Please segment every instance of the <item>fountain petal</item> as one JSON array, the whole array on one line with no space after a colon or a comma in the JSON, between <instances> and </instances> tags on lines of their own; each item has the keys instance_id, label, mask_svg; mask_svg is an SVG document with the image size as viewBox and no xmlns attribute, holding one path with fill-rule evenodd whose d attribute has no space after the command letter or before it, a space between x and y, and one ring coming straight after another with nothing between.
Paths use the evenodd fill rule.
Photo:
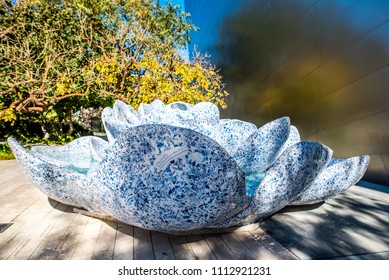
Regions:
<instances>
[{"instance_id":1,"label":"fountain petal","mask_svg":"<svg viewBox=\"0 0 389 280\"><path fill-rule=\"evenodd\" d=\"M297 197L301 193L309 187L322 170L329 162L332 152L329 148L317 142L299 142L286 150L269 169L255 192L249 205L246 209L234 217L214 227L220 227L239 226L249 224L256 221L260 221L282 209Z\"/></svg>"},{"instance_id":2,"label":"fountain petal","mask_svg":"<svg viewBox=\"0 0 389 280\"><path fill-rule=\"evenodd\" d=\"M135 125L140 124L138 113L133 107L123 102L123 101L118 100L114 103L113 108L113 115L116 120L122 122L126 122L130 124L134 124Z\"/></svg>"},{"instance_id":3,"label":"fountain petal","mask_svg":"<svg viewBox=\"0 0 389 280\"><path fill-rule=\"evenodd\" d=\"M121 132L135 125L123 120L119 120L115 117L115 113L113 109L107 107L103 109L102 114L102 120L105 131L109 142L112 143Z\"/></svg>"},{"instance_id":4,"label":"fountain petal","mask_svg":"<svg viewBox=\"0 0 389 280\"><path fill-rule=\"evenodd\" d=\"M280 152L280 154L284 152L286 149L295 144L299 142L301 142L300 134L299 134L298 130L295 126L291 125L290 128L290 132L288 137Z\"/></svg>"},{"instance_id":5,"label":"fountain petal","mask_svg":"<svg viewBox=\"0 0 389 280\"><path fill-rule=\"evenodd\" d=\"M48 161L54 164L58 164L62 166L72 166L71 169L78 170L79 173L87 173L94 165L102 160L105 156L105 152L108 147L108 142L98 137L92 136L86 136L77 139L63 146L34 146L30 149L35 153L40 154L46 157Z\"/></svg>"},{"instance_id":6,"label":"fountain petal","mask_svg":"<svg viewBox=\"0 0 389 280\"><path fill-rule=\"evenodd\" d=\"M211 139L195 131L182 128L164 125L144 125L131 128L120 134L113 145L107 152L107 156L100 164L98 171L91 175L92 183L96 188L107 190L104 212L124 222L144 228L160 231L187 230L202 228L214 223L221 217L231 217L247 207L247 200L245 193L244 175L237 164L221 146Z\"/></svg>"},{"instance_id":7,"label":"fountain petal","mask_svg":"<svg viewBox=\"0 0 389 280\"><path fill-rule=\"evenodd\" d=\"M170 109L171 110L177 110L186 111L193 107L195 105L179 101L175 101L177 102L173 102L167 105L166 104L166 108Z\"/></svg>"},{"instance_id":8,"label":"fountain petal","mask_svg":"<svg viewBox=\"0 0 389 280\"><path fill-rule=\"evenodd\" d=\"M248 137L254 133L257 129L256 125L251 123L239 120L233 119L231 120L227 120L219 123L218 127L215 129L215 134L210 137L215 140L231 154L235 154L236 151L239 146L246 141Z\"/></svg>"},{"instance_id":9,"label":"fountain petal","mask_svg":"<svg viewBox=\"0 0 389 280\"><path fill-rule=\"evenodd\" d=\"M81 189L83 179L85 179L85 175L76 171L77 169L66 163L60 164L56 161L37 152L34 152L24 148L14 139L11 136L8 140L8 143L12 150L14 155L26 177L30 180L44 193L49 197L66 204L81 207L85 204L84 195L85 191Z\"/></svg>"},{"instance_id":10,"label":"fountain petal","mask_svg":"<svg viewBox=\"0 0 389 280\"><path fill-rule=\"evenodd\" d=\"M367 168L369 161L369 156L358 156L353 158L343 159L332 159L328 165L319 176L318 176L310 187L296 198L290 205L303 205L316 203L337 195L343 192L355 184L361 179Z\"/></svg>"},{"instance_id":11,"label":"fountain petal","mask_svg":"<svg viewBox=\"0 0 389 280\"><path fill-rule=\"evenodd\" d=\"M283 147L289 135L290 127L290 121L288 117L284 117L275 120L261 127L247 138L247 139L243 144L238 147L237 151L233 154L233 158L235 159L246 175L262 173L273 164L279 155L282 147Z\"/></svg>"},{"instance_id":12,"label":"fountain petal","mask_svg":"<svg viewBox=\"0 0 389 280\"><path fill-rule=\"evenodd\" d=\"M156 100L149 104L145 104L143 103L139 105L138 112L141 124L152 124L159 123L163 122L166 118L166 113L165 106L162 101L158 100Z\"/></svg>"},{"instance_id":13,"label":"fountain petal","mask_svg":"<svg viewBox=\"0 0 389 280\"><path fill-rule=\"evenodd\" d=\"M210 102L200 102L195 105L189 110L192 116L192 118L198 122L203 122L207 123L211 125L216 125L218 124L220 119L220 115L218 107L214 104Z\"/></svg>"}]
</instances>

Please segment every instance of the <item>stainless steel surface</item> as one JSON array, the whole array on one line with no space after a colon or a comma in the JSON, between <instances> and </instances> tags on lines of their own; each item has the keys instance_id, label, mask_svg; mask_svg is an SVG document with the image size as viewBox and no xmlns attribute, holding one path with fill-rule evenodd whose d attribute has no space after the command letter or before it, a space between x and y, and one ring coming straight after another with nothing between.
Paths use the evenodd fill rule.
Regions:
<instances>
[{"instance_id":1,"label":"stainless steel surface","mask_svg":"<svg viewBox=\"0 0 389 280\"><path fill-rule=\"evenodd\" d=\"M346 157L363 154L371 154L371 162L364 179L389 186L389 35L389 1L337 1L333 0L263 1L208 1L202 0L194 1L186 0L185 9L192 14L192 22L204 27L197 33L188 49L197 44L200 51L211 53L213 61L221 68L228 90L231 95L228 99L228 108L224 113L224 117L245 119L260 125L273 119L287 115L300 131L303 139L311 139L323 142L333 148L335 156Z\"/></svg>"}]
</instances>

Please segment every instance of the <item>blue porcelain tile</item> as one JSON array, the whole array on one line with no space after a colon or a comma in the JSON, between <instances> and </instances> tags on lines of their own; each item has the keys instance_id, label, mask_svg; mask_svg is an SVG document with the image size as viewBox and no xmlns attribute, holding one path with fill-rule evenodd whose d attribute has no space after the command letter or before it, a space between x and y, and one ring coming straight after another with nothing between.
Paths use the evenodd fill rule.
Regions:
<instances>
[{"instance_id":1,"label":"blue porcelain tile","mask_svg":"<svg viewBox=\"0 0 389 280\"><path fill-rule=\"evenodd\" d=\"M135 124L128 122L123 118L120 120L115 117L115 111L112 109L107 107L103 109L102 114L102 120L109 143L113 143L116 137L123 131L137 124Z\"/></svg>"},{"instance_id":2,"label":"blue porcelain tile","mask_svg":"<svg viewBox=\"0 0 389 280\"><path fill-rule=\"evenodd\" d=\"M119 101L116 101L113 107L113 113L114 117L117 121L126 122L136 125L140 123L138 112L131 106L126 104L122 101L118 100Z\"/></svg>"},{"instance_id":3,"label":"blue porcelain tile","mask_svg":"<svg viewBox=\"0 0 389 280\"><path fill-rule=\"evenodd\" d=\"M294 205L302 205L316 203L338 195L357 183L363 176L368 166L369 160L369 156L359 156L347 159L332 159L326 168L318 176L310 187L289 204Z\"/></svg>"},{"instance_id":4,"label":"blue porcelain tile","mask_svg":"<svg viewBox=\"0 0 389 280\"><path fill-rule=\"evenodd\" d=\"M215 227L225 227L250 224L256 221L260 221L282 209L309 187L322 170L329 162L332 152L329 148L317 142L300 142L288 148L279 158L275 163L266 173L252 196L249 207L234 217L214 226Z\"/></svg>"},{"instance_id":5,"label":"blue porcelain tile","mask_svg":"<svg viewBox=\"0 0 389 280\"><path fill-rule=\"evenodd\" d=\"M73 168L73 165L68 162L61 162L44 155L23 148L17 141L12 138L8 138L8 142L24 174L47 196L63 203L79 207L83 207L86 203L83 196L87 191L82 186L82 181L87 177L83 172L76 172L77 168Z\"/></svg>"},{"instance_id":6,"label":"blue porcelain tile","mask_svg":"<svg viewBox=\"0 0 389 280\"><path fill-rule=\"evenodd\" d=\"M120 220L140 227L159 231L196 229L205 227L213 223L221 217L230 217L246 207L245 184L244 176L239 167L226 151L215 142L199 133L187 129L164 125L143 125L126 130L116 140L114 144L107 152L107 156L101 163L92 183L97 189L108 189L109 197L104 206L106 212Z\"/></svg>"},{"instance_id":7,"label":"blue porcelain tile","mask_svg":"<svg viewBox=\"0 0 389 280\"><path fill-rule=\"evenodd\" d=\"M213 128L213 133L209 136L215 140L228 151L231 155L235 154L236 150L246 141L248 137L254 133L257 129L256 125L246 122L239 120L231 119L233 120L227 120L219 123L218 126Z\"/></svg>"},{"instance_id":8,"label":"blue porcelain tile","mask_svg":"<svg viewBox=\"0 0 389 280\"><path fill-rule=\"evenodd\" d=\"M249 136L243 144L238 147L237 151L233 154L233 158L235 159L246 175L262 173L274 163L278 156L289 135L290 127L290 123L289 118L285 117L273 121L263 126Z\"/></svg>"},{"instance_id":9,"label":"blue porcelain tile","mask_svg":"<svg viewBox=\"0 0 389 280\"><path fill-rule=\"evenodd\" d=\"M290 128L290 132L288 137L285 143L281 149L280 154L284 152L286 149L295 144L301 141L300 136L300 135L297 128L295 126L291 125Z\"/></svg>"}]
</instances>

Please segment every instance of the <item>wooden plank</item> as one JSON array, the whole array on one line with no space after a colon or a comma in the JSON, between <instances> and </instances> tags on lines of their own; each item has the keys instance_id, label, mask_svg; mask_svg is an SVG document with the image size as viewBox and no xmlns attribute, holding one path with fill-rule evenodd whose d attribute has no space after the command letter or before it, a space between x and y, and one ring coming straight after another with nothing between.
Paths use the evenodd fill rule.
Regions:
<instances>
[{"instance_id":1,"label":"wooden plank","mask_svg":"<svg viewBox=\"0 0 389 280\"><path fill-rule=\"evenodd\" d=\"M47 197L41 192L37 189L31 189L33 188L26 189L25 186L20 186L20 189L15 187L14 192L15 193L19 192L19 194L17 195L12 194L4 196L0 201L0 222L11 222L13 221L31 206L38 203L47 203Z\"/></svg>"},{"instance_id":2,"label":"wooden plank","mask_svg":"<svg viewBox=\"0 0 389 280\"><path fill-rule=\"evenodd\" d=\"M75 249L70 259L77 260L88 260L92 259L93 253L95 249L98 236L103 222L97 219L89 218L87 223L79 239Z\"/></svg>"},{"instance_id":3,"label":"wooden plank","mask_svg":"<svg viewBox=\"0 0 389 280\"><path fill-rule=\"evenodd\" d=\"M0 222L11 222L15 221L15 219L30 207L34 204L39 203L40 198L32 196L26 199L22 198L12 202L8 203L4 207L0 209Z\"/></svg>"},{"instance_id":4,"label":"wooden plank","mask_svg":"<svg viewBox=\"0 0 389 280\"><path fill-rule=\"evenodd\" d=\"M256 240L250 232L240 232L238 233L234 233L237 238L243 243L245 247L249 249L254 255L256 260L276 260L278 259L276 255L272 254L262 243Z\"/></svg>"},{"instance_id":5,"label":"wooden plank","mask_svg":"<svg viewBox=\"0 0 389 280\"><path fill-rule=\"evenodd\" d=\"M209 235L204 235L204 239L208 244L212 251L215 255L217 259L222 260L227 260L238 259L235 255L226 244L219 234L211 234Z\"/></svg>"},{"instance_id":6,"label":"wooden plank","mask_svg":"<svg viewBox=\"0 0 389 280\"><path fill-rule=\"evenodd\" d=\"M176 260L195 260L196 258L193 252L191 247L188 243L186 236L172 235L167 236L169 237L170 243Z\"/></svg>"},{"instance_id":7,"label":"wooden plank","mask_svg":"<svg viewBox=\"0 0 389 280\"><path fill-rule=\"evenodd\" d=\"M0 160L0 184L2 187L8 183L17 181L18 182L24 182L28 181L26 177L23 174L16 161L17 160Z\"/></svg>"},{"instance_id":8,"label":"wooden plank","mask_svg":"<svg viewBox=\"0 0 389 280\"><path fill-rule=\"evenodd\" d=\"M32 254L29 259L36 260L46 260L51 259L52 255L54 254L57 247L64 235L67 229L70 225L74 219L76 214L72 211L73 207L68 205L63 215L57 219L57 220L48 234L46 235Z\"/></svg>"},{"instance_id":9,"label":"wooden plank","mask_svg":"<svg viewBox=\"0 0 389 280\"><path fill-rule=\"evenodd\" d=\"M21 246L21 244L25 243L27 239L31 237L30 234L31 229L35 228L37 223L41 222L43 220L52 212L54 208L49 204L46 197L42 196L37 203L34 204L27 208L23 213L13 220L13 225L3 233L0 236L0 259L6 259L10 257L11 254Z\"/></svg>"},{"instance_id":10,"label":"wooden plank","mask_svg":"<svg viewBox=\"0 0 389 280\"><path fill-rule=\"evenodd\" d=\"M41 241L48 233L58 220L64 213L64 212L68 206L63 204L57 204L55 208L43 219L35 222L33 226L26 233L26 238L24 240L15 250L9 257L9 259L15 259L26 260L30 258L32 254L36 249L39 245Z\"/></svg>"},{"instance_id":11,"label":"wooden plank","mask_svg":"<svg viewBox=\"0 0 389 280\"><path fill-rule=\"evenodd\" d=\"M155 259L152 244L150 231L136 227L134 227L134 260L148 260Z\"/></svg>"},{"instance_id":12,"label":"wooden plank","mask_svg":"<svg viewBox=\"0 0 389 280\"><path fill-rule=\"evenodd\" d=\"M51 257L52 260L58 260L71 259L71 258L84 230L89 218L83 215L77 214L76 213L75 217L67 229L64 233Z\"/></svg>"},{"instance_id":13,"label":"wooden plank","mask_svg":"<svg viewBox=\"0 0 389 280\"><path fill-rule=\"evenodd\" d=\"M265 232L260 228L259 228L254 231L250 233L255 237L255 239L261 242L266 248L280 259L285 260L293 260L298 259L295 255L288 250L272 237Z\"/></svg>"},{"instance_id":14,"label":"wooden plank","mask_svg":"<svg viewBox=\"0 0 389 280\"><path fill-rule=\"evenodd\" d=\"M154 254L156 260L171 260L175 259L173 251L167 234L162 233L153 231L151 233L151 237L153 246Z\"/></svg>"},{"instance_id":15,"label":"wooden plank","mask_svg":"<svg viewBox=\"0 0 389 280\"><path fill-rule=\"evenodd\" d=\"M27 219L23 219L3 220L0 222L5 223L12 223L13 225L0 235L0 248L3 248L2 252L4 256L4 249L5 243L9 243L14 241L13 240L19 233L15 230L18 228L24 227L25 223L32 220L34 214L38 215L42 218L45 216L40 214L47 214L48 212L44 210L39 213L34 213L33 209L37 207L37 206L34 205L38 205L38 207L45 207L48 203L47 202L47 198L41 196L40 199L33 204L31 204L25 209L24 210L25 214L24 215ZM28 217L32 218L28 220Z\"/></svg>"},{"instance_id":16,"label":"wooden plank","mask_svg":"<svg viewBox=\"0 0 389 280\"><path fill-rule=\"evenodd\" d=\"M120 223L118 223L118 227L115 242L114 252L113 259L116 260L133 260L134 258L134 227L126 224Z\"/></svg>"},{"instance_id":17,"label":"wooden plank","mask_svg":"<svg viewBox=\"0 0 389 280\"><path fill-rule=\"evenodd\" d=\"M117 222L117 220L111 216L106 214L95 213L82 209L75 207L74 207L73 211L76 213L83 214L83 215L95 218L106 221Z\"/></svg>"},{"instance_id":18,"label":"wooden plank","mask_svg":"<svg viewBox=\"0 0 389 280\"><path fill-rule=\"evenodd\" d=\"M208 244L204 239L202 235L190 235L186 237L192 250L196 258L196 259L203 260L216 260L217 258L211 249Z\"/></svg>"},{"instance_id":19,"label":"wooden plank","mask_svg":"<svg viewBox=\"0 0 389 280\"><path fill-rule=\"evenodd\" d=\"M223 240L234 254L235 255L237 259L244 260L252 260L256 259L256 257L245 245L245 244L235 235L240 233L238 232L236 233L221 234L221 237Z\"/></svg>"},{"instance_id":20,"label":"wooden plank","mask_svg":"<svg viewBox=\"0 0 389 280\"><path fill-rule=\"evenodd\" d=\"M36 202L32 204L24 211L17 216L13 221L17 222L20 221L40 221L47 217L52 210L59 204L59 202L53 201L49 201L48 197L42 194Z\"/></svg>"},{"instance_id":21,"label":"wooden plank","mask_svg":"<svg viewBox=\"0 0 389 280\"><path fill-rule=\"evenodd\" d=\"M3 202L13 202L11 201L20 197L27 197L26 193L27 194L30 193L34 189L39 191L40 192L37 188L33 187L30 183L21 184L17 182L11 182L5 185L2 185L2 189L0 191L0 199L5 201Z\"/></svg>"},{"instance_id":22,"label":"wooden plank","mask_svg":"<svg viewBox=\"0 0 389 280\"><path fill-rule=\"evenodd\" d=\"M113 259L113 255L117 228L117 222L111 221L103 221L101 227L99 235L97 241L95 249L93 253L92 259L97 260L111 260Z\"/></svg>"},{"instance_id":23,"label":"wooden plank","mask_svg":"<svg viewBox=\"0 0 389 280\"><path fill-rule=\"evenodd\" d=\"M20 234L21 230L19 229L23 228L23 227L25 223L20 222L18 223L12 223L12 225L5 231L0 234L0 260L3 260L8 259L9 255L11 255L15 248L22 241L18 240L20 239Z\"/></svg>"}]
</instances>

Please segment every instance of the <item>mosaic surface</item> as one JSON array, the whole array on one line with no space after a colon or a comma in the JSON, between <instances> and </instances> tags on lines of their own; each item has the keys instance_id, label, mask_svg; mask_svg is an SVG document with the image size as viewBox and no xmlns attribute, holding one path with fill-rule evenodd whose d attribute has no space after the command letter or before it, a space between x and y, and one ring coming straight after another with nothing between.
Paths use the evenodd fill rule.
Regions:
<instances>
[{"instance_id":1,"label":"mosaic surface","mask_svg":"<svg viewBox=\"0 0 389 280\"><path fill-rule=\"evenodd\" d=\"M11 137L8 141L23 172L46 195L63 203L81 207L95 213L107 214L123 222L143 228L164 232L176 232L207 228L220 228L245 225L263 220L288 205L302 205L316 203L332 197L346 190L360 180L369 164L369 156L358 156L346 159L333 158L331 149L318 142L301 141L297 128L291 125L288 117L277 119L258 128L254 124L234 119L221 119L217 106L205 101L194 105L178 101L167 105L158 100L149 104L140 104L138 111L118 100L112 108L104 108L102 118L108 141L92 136L82 137L64 146L37 146L30 150L26 149Z\"/></svg>"}]
</instances>

